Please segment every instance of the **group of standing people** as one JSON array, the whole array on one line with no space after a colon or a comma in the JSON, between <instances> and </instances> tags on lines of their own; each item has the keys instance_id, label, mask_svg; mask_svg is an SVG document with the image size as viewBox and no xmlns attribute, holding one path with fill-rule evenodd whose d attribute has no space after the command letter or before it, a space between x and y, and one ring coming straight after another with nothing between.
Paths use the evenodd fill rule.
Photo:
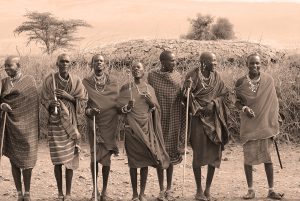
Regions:
<instances>
[{"instance_id":1,"label":"group of standing people","mask_svg":"<svg viewBox=\"0 0 300 201\"><path fill-rule=\"evenodd\" d=\"M200 64L183 78L181 74L175 70L176 56L170 51L163 51L160 56L161 68L150 71L146 79L144 64L138 61L132 62L131 69L133 80L119 88L116 81L112 79L106 71L104 57L99 54L93 55L91 63L91 75L81 80L76 76L69 73L71 63L70 56L66 54L59 55L56 64L59 70L45 78L41 91L40 102L48 111L48 137L51 159L54 166L54 173L57 184L59 201L70 201L73 171L79 167L80 133L78 129L87 120L88 133L91 155L90 169L93 180L93 192L90 200L113 200L106 194L112 154L118 154L117 135L120 115L124 121L125 144L132 187L132 201L146 201L145 191L149 166L156 167L160 191L156 200L163 201L175 201L172 183L174 165L181 163L185 148L185 126L189 125L189 139L193 152L193 171L197 189L195 199L202 201L212 200L210 191L215 169L220 167L223 148L229 140L228 124L229 106L232 102L229 98L230 92L215 69L217 64L216 55L210 52L202 53L199 60ZM14 181L18 194L18 201L30 201L30 185L32 169L35 165L37 158L39 123L39 104L37 88L33 77L21 74L20 57L8 57L5 61L5 70L8 77L1 80L1 104L2 136L1 151L10 159ZM241 138L244 154L244 168L249 192L242 198L247 199L255 199L255 192L253 187L252 166L264 163L269 186L268 197L272 199L281 199L283 195L274 191L273 172L271 154L273 138L279 133L278 114L278 101L272 77L260 71L261 60L258 54L251 54L247 59L248 74L238 80L235 87L236 97L235 105L241 112ZM205 189L203 190L201 182L201 166L208 166ZM100 194L97 183L99 162L102 166L102 190ZM66 185L66 193L63 192L62 165L65 165ZM140 190L138 193L137 172L140 167ZM166 170L167 185L164 187L164 170ZM22 173L25 190L23 194L21 179ZM188 117L184 116L187 106L189 111Z\"/></svg>"}]
</instances>

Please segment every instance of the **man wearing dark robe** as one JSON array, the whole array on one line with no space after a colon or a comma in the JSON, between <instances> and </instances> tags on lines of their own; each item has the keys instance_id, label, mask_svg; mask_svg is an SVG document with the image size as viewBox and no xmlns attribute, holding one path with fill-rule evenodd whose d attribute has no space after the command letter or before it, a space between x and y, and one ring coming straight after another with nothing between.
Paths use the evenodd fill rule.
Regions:
<instances>
[{"instance_id":1,"label":"man wearing dark robe","mask_svg":"<svg viewBox=\"0 0 300 201\"><path fill-rule=\"evenodd\" d=\"M119 109L125 116L125 123L126 127L125 132L125 146L128 159L128 164L130 168L130 175L133 192L133 201L147 201L144 192L145 190L148 172L148 166L152 166L157 168L164 169L168 168L170 162L169 157L165 149L161 126L160 113L160 108L153 88L142 79L144 76L144 68L141 62L135 62L132 66L132 74L134 78L134 82L123 85L121 89L118 101ZM137 168L141 168L140 172L141 178L140 193L138 196L137 187Z\"/></svg>"},{"instance_id":2,"label":"man wearing dark robe","mask_svg":"<svg viewBox=\"0 0 300 201\"><path fill-rule=\"evenodd\" d=\"M118 93L118 87L117 83L110 79L109 75L105 71L106 68L103 56L97 54L92 57L91 67L93 71L91 75L83 80L83 84L87 90L89 99L87 105L86 112L88 124L88 136L90 145L91 157L91 162L90 166L93 180L93 188L95 191L94 180L96 171L96 181L97 184L98 170L98 163L102 164L102 169L103 185L101 195L98 191L98 187L96 185L98 197L97 198L102 201L110 200L106 192L111 162L111 154L118 154L117 141L116 143L119 119L116 104ZM94 171L94 133L93 116L95 116L96 142L96 169ZM91 200L92 201L94 200L95 192L93 192Z\"/></svg>"},{"instance_id":3,"label":"man wearing dark robe","mask_svg":"<svg viewBox=\"0 0 300 201\"><path fill-rule=\"evenodd\" d=\"M255 192L253 188L253 165L264 163L266 173L269 187L268 198L279 200L282 198L283 194L274 191L273 170L273 165L271 157L271 153L273 149L273 142L274 138L279 132L279 124L278 120L279 114L279 105L273 78L268 74L260 72L261 62L259 54L250 54L247 59L248 74L238 79L235 86L235 90L237 99L236 103L236 107L241 110L240 117L241 121L240 130L241 143L243 144L244 160L244 167L248 188L248 193L242 197L245 199L255 199Z\"/></svg>"},{"instance_id":4,"label":"man wearing dark robe","mask_svg":"<svg viewBox=\"0 0 300 201\"><path fill-rule=\"evenodd\" d=\"M229 102L228 99L229 91L222 80L219 74L215 70L217 63L215 54L208 52L203 52L200 57L200 68L197 67L187 74L185 84L185 94L186 96L187 87L191 87L189 108L191 113L190 124L190 140L193 151L193 170L197 188L197 192L195 198L197 200L205 201L211 199L210 189L216 167L219 168L221 163L222 151L224 150L224 146L228 141L228 134L227 123L229 111L228 106ZM208 166L205 191L203 193L201 182L201 167L206 165Z\"/></svg>"},{"instance_id":5,"label":"man wearing dark robe","mask_svg":"<svg viewBox=\"0 0 300 201\"><path fill-rule=\"evenodd\" d=\"M20 58L15 56L11 56L6 58L4 66L5 66L5 70L8 76L1 81L1 95L0 104L2 120L4 121L4 115L6 115L6 119L5 126L2 122L1 133L2 135L3 125L5 129L4 135L0 139L4 138L4 142L3 147L0 147L3 151L3 154L9 158L12 168L12 174L18 194L17 201L30 201L30 186L33 166L35 166L37 159L38 144L39 124L39 107L38 94L35 79L31 76L27 75L23 75L21 71ZM25 188L25 193L23 194L22 188L21 175L23 175L24 186Z\"/></svg>"}]
</instances>

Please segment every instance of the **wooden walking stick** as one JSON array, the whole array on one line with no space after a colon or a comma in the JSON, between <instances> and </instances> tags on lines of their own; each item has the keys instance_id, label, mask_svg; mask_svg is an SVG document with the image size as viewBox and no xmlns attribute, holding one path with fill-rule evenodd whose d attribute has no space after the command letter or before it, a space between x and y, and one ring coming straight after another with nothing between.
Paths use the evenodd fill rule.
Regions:
<instances>
[{"instance_id":1,"label":"wooden walking stick","mask_svg":"<svg viewBox=\"0 0 300 201\"><path fill-rule=\"evenodd\" d=\"M93 158L94 156L94 195L95 201L97 201L97 173L96 175L97 171L97 165L96 150L96 143L97 139L96 132L96 127L95 114L93 117L93 129L94 139L93 144L94 154Z\"/></svg>"},{"instance_id":2,"label":"wooden walking stick","mask_svg":"<svg viewBox=\"0 0 300 201\"><path fill-rule=\"evenodd\" d=\"M282 162L281 161L280 154L277 143L276 139L274 139L274 142L277 154L279 162L281 169L283 169Z\"/></svg>"},{"instance_id":3,"label":"wooden walking stick","mask_svg":"<svg viewBox=\"0 0 300 201\"><path fill-rule=\"evenodd\" d=\"M1 138L1 146L0 153L1 151L0 156L0 163L1 165L1 160L3 152L4 139L5 135L5 130L6 120L7 112L4 112L3 122L3 126Z\"/></svg>"},{"instance_id":4,"label":"wooden walking stick","mask_svg":"<svg viewBox=\"0 0 300 201\"><path fill-rule=\"evenodd\" d=\"M187 148L187 144L188 128L189 123L188 125L189 107L189 105L190 93L192 81L190 77L189 79L190 83L188 87L187 88L187 93L186 91L187 96L186 113L185 131L185 141L184 154L184 158L183 175L183 185L182 196L184 196L185 186L185 174L186 162Z\"/></svg>"},{"instance_id":5,"label":"wooden walking stick","mask_svg":"<svg viewBox=\"0 0 300 201\"><path fill-rule=\"evenodd\" d=\"M57 100L57 98L55 93L56 87L55 79L54 74L53 72L52 74L53 86L54 98L56 102ZM54 109L54 114L58 114L58 110L56 106Z\"/></svg>"}]
</instances>

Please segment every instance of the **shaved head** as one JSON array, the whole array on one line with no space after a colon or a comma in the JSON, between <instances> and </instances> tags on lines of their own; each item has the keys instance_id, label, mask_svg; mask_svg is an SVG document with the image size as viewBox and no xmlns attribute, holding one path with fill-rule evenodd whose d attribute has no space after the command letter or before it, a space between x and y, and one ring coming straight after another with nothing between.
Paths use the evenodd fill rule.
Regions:
<instances>
[{"instance_id":1,"label":"shaved head","mask_svg":"<svg viewBox=\"0 0 300 201\"><path fill-rule=\"evenodd\" d=\"M56 64L57 63L58 65L58 63L62 58L67 57L70 59L70 57L67 53L63 53L59 55L58 55Z\"/></svg>"},{"instance_id":2,"label":"shaved head","mask_svg":"<svg viewBox=\"0 0 300 201\"><path fill-rule=\"evenodd\" d=\"M163 51L160 55L159 59L160 57L160 61L166 60L167 59L171 57L171 55L172 55L174 54L170 51Z\"/></svg>"},{"instance_id":3,"label":"shaved head","mask_svg":"<svg viewBox=\"0 0 300 201\"><path fill-rule=\"evenodd\" d=\"M5 64L14 62L15 63L19 66L17 67L20 67L20 57L18 56L8 56L5 60Z\"/></svg>"},{"instance_id":4,"label":"shaved head","mask_svg":"<svg viewBox=\"0 0 300 201\"><path fill-rule=\"evenodd\" d=\"M250 54L247 58L246 62L248 65L249 60L253 57L258 57L260 60L260 55L257 53L254 53Z\"/></svg>"},{"instance_id":5,"label":"shaved head","mask_svg":"<svg viewBox=\"0 0 300 201\"><path fill-rule=\"evenodd\" d=\"M200 56L200 61L201 63L212 59L214 56L215 58L215 54L210 52L203 52Z\"/></svg>"}]
</instances>

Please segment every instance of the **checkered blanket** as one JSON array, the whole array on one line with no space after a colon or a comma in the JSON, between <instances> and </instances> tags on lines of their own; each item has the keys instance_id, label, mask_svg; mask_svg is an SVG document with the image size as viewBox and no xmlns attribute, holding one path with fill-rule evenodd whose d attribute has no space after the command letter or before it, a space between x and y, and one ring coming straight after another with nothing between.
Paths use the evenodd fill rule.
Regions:
<instances>
[{"instance_id":1,"label":"checkered blanket","mask_svg":"<svg viewBox=\"0 0 300 201\"><path fill-rule=\"evenodd\" d=\"M176 164L180 163L182 161L182 157L179 151L179 147L184 146L184 133L185 117L184 108L181 102L181 92L182 80L181 75L176 70L171 73L167 72L162 72L158 69L150 72L148 76L148 81L150 85L154 88L158 101L161 107L161 121L164 139L165 145L171 161L171 163Z\"/></svg>"},{"instance_id":2,"label":"checkered blanket","mask_svg":"<svg viewBox=\"0 0 300 201\"><path fill-rule=\"evenodd\" d=\"M9 77L2 79L1 99L1 103L6 103L10 105L12 109L12 112L7 113L5 135L3 151L4 155L8 157L17 167L26 169L28 168L32 168L35 166L37 158L39 124L38 126L39 118L39 109L38 94L36 84L34 78L31 76L22 76L19 81L12 83ZM3 123L1 121L1 126ZM1 132L3 128L1 127ZM0 133L1 139L2 137Z\"/></svg>"}]
</instances>

